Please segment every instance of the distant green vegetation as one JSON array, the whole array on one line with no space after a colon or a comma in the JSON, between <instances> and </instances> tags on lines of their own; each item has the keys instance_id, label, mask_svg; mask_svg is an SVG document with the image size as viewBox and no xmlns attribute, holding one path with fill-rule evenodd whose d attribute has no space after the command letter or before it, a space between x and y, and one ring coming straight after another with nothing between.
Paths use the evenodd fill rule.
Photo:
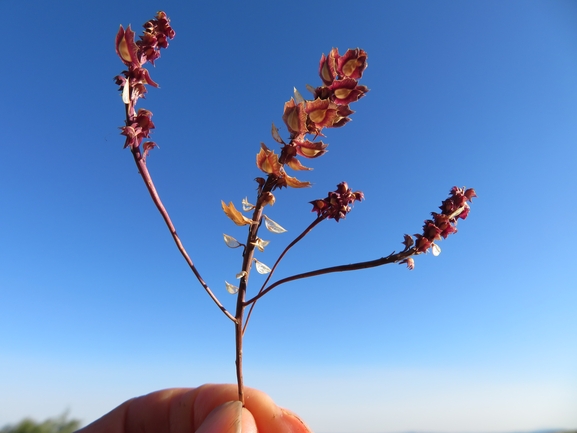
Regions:
<instances>
[{"instance_id":1,"label":"distant green vegetation","mask_svg":"<svg viewBox=\"0 0 577 433\"><path fill-rule=\"evenodd\" d=\"M69 414L65 413L57 417L48 419L42 422L36 422L34 419L26 418L14 425L7 425L0 429L0 433L71 433L80 428L81 422L75 419L67 419Z\"/></svg>"}]
</instances>

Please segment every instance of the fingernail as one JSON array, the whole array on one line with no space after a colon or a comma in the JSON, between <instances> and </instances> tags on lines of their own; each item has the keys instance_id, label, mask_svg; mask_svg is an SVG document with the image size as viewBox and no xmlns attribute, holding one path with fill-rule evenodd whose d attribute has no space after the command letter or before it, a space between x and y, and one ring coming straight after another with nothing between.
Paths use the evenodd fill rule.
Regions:
<instances>
[{"instance_id":1,"label":"fingernail","mask_svg":"<svg viewBox=\"0 0 577 433\"><path fill-rule=\"evenodd\" d=\"M233 401L222 404L211 411L199 428L196 433L241 433L241 425L242 405L240 401Z\"/></svg>"},{"instance_id":2,"label":"fingernail","mask_svg":"<svg viewBox=\"0 0 577 433\"><path fill-rule=\"evenodd\" d=\"M283 418L286 418L289 422L291 426L291 431L297 433L313 433L312 429L309 428L303 420L294 413L288 410L281 408L283 414Z\"/></svg>"}]
</instances>

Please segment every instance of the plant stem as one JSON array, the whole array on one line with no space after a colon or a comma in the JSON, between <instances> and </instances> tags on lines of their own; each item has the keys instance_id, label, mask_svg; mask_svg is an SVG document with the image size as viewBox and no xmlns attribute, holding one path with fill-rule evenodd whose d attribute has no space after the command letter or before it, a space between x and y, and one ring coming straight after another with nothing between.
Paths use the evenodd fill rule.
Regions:
<instances>
[{"instance_id":1,"label":"plant stem","mask_svg":"<svg viewBox=\"0 0 577 433\"><path fill-rule=\"evenodd\" d=\"M235 324L235 351L236 357L235 361L238 391L238 399L244 407L244 386L242 366L242 348L243 344L242 321L244 313L244 295L246 288L243 291L239 286L239 294L237 300L237 314Z\"/></svg>"},{"instance_id":2,"label":"plant stem","mask_svg":"<svg viewBox=\"0 0 577 433\"><path fill-rule=\"evenodd\" d=\"M379 259L351 264L329 267L294 275L277 281L264 290L260 291L257 295L245 302L246 307L247 306L254 303L263 296L279 285L292 281L305 278L337 272L342 272L366 269L400 261L416 254L416 249L413 247L397 253L393 253L388 256Z\"/></svg>"},{"instance_id":3,"label":"plant stem","mask_svg":"<svg viewBox=\"0 0 577 433\"><path fill-rule=\"evenodd\" d=\"M165 222L179 251L202 286L210 297L224 314L231 320L236 323L236 319L220 302L203 279L190 258L177 234L174 226L167 211L162 202L158 194L139 148L130 148L139 172L154 203Z\"/></svg>"},{"instance_id":4,"label":"plant stem","mask_svg":"<svg viewBox=\"0 0 577 433\"><path fill-rule=\"evenodd\" d=\"M318 216L305 230L290 243L278 257L266 279L258 293L259 295L265 288L273 274L276 268L287 252L303 238L318 224L326 218L326 216ZM253 310L256 304L256 301L251 304L243 328L243 334L244 334L249 321Z\"/></svg>"},{"instance_id":5,"label":"plant stem","mask_svg":"<svg viewBox=\"0 0 577 433\"><path fill-rule=\"evenodd\" d=\"M240 280L236 309L235 321L236 370L238 390L238 399L244 405L244 385L242 369L242 364L243 328L243 319L246 306L245 302L247 285L254 255L255 246L257 238L258 231L262 217L264 206L261 200L257 200L252 219L253 222L249 229L243 259L242 270L244 273Z\"/></svg>"}]
</instances>

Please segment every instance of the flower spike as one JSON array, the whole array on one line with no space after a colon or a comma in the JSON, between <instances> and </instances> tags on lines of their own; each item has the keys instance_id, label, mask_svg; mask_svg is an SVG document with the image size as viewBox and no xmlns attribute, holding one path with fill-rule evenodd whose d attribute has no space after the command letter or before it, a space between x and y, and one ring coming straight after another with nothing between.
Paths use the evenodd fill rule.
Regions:
<instances>
[{"instance_id":1,"label":"flower spike","mask_svg":"<svg viewBox=\"0 0 577 433\"><path fill-rule=\"evenodd\" d=\"M433 254L437 256L440 252L440 247L434 243L441 239L446 239L449 235L458 232L456 227L458 219L466 219L470 209L468 202L471 202L473 198L477 196L475 190L471 188L467 189L463 188L453 187L450 192L450 196L442 202L440 207L441 213L432 212L433 219L425 220L422 234L415 234L415 248L417 253L426 253L431 247L433 250Z\"/></svg>"},{"instance_id":2,"label":"flower spike","mask_svg":"<svg viewBox=\"0 0 577 433\"><path fill-rule=\"evenodd\" d=\"M154 60L160 56L159 49L168 47L168 39L174 38L175 34L174 30L170 27L168 18L164 12L158 12L155 18L144 24L145 32L137 42L134 38L135 34L129 25L125 30L121 25L116 35L115 46L117 55L128 68L115 78L115 83L119 85L123 102L127 108L127 117L125 126L121 127L121 134L126 136L124 148L128 147L135 152L142 152L142 157L144 161L150 150L157 145L153 142L146 142L142 150L140 149L143 139L149 137L154 125L151 120L152 115L151 111L140 109L137 113L135 107L139 98L143 98L147 91L146 85L158 87L157 83L153 81L147 69L142 66L147 62L154 64Z\"/></svg>"},{"instance_id":3,"label":"flower spike","mask_svg":"<svg viewBox=\"0 0 577 433\"><path fill-rule=\"evenodd\" d=\"M364 198L364 194L359 191L353 193L346 182L342 182L337 185L337 189L333 192L329 192L327 198L316 200L310 202L313 206L312 212L316 212L319 217L334 219L338 222L341 218L345 218L348 212L352 210L351 205L356 201L362 201Z\"/></svg>"}]
</instances>

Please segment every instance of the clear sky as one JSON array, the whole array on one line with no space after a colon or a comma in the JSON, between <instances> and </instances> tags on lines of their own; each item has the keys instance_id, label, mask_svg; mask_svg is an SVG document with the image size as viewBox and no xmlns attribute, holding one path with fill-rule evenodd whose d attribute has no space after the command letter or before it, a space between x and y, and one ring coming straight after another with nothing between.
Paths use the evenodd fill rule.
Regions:
<instances>
[{"instance_id":1,"label":"clear sky","mask_svg":"<svg viewBox=\"0 0 577 433\"><path fill-rule=\"evenodd\" d=\"M279 287L258 304L245 341L246 384L268 392L278 403L298 412L318 433L437 432L494 432L577 427L577 263L573 249L576 243L577 131L577 3L573 1L299 1L284 2L148 1L48 2L26 0L5 2L0 89L0 426L29 415L41 419L70 409L70 415L88 423L130 397L168 387L234 381L233 328L192 277L149 198L118 129L123 123L123 105L112 78L124 69L113 48L119 24L139 27L162 8L170 17L177 36L150 72L159 85L138 105L154 112L156 149L147 163L180 235L205 279L230 309L235 299L225 291L224 280L232 281L240 266L240 252L225 247L222 232L243 239L245 231L233 225L221 211L220 202L254 198L258 170L254 163L260 141L275 149L270 133L271 121L282 127L282 110L295 85L306 96L305 84L319 85L318 60L333 47L366 49L370 63L361 82L372 90L354 106L353 121L343 128L326 130L329 152L320 159L305 161L316 170L296 175L315 184L311 189L282 191L266 214L289 230L285 235L270 235L271 245L258 258L270 265L280 250L314 218L308 201L323 197L343 179L367 196L343 222L326 221L290 253L278 272L280 277L321 267L377 258L400 249L403 233L416 233L454 185L474 187L479 196L457 234L440 243L442 254L417 256L415 271L396 264L357 273L335 274Z\"/></svg>"}]
</instances>

